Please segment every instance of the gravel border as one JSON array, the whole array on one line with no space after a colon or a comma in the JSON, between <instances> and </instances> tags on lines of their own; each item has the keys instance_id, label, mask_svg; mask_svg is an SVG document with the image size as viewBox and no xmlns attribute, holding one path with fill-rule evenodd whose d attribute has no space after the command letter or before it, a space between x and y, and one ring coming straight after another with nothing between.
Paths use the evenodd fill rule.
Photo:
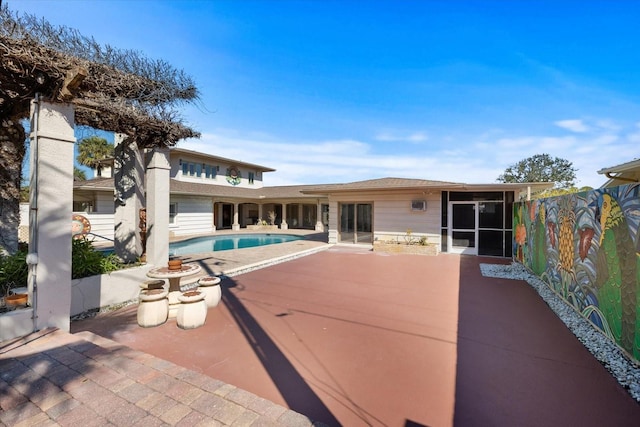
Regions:
<instances>
[{"instance_id":1,"label":"gravel border","mask_svg":"<svg viewBox=\"0 0 640 427\"><path fill-rule=\"evenodd\" d=\"M615 344L586 319L576 312L574 308L567 303L547 286L548 285L528 270L521 264L514 262L510 265L488 264L481 263L480 268L483 276L487 277L502 278L525 281L536 290L541 297L586 348L614 377L629 393L640 404L640 367L631 359Z\"/></svg>"}]
</instances>

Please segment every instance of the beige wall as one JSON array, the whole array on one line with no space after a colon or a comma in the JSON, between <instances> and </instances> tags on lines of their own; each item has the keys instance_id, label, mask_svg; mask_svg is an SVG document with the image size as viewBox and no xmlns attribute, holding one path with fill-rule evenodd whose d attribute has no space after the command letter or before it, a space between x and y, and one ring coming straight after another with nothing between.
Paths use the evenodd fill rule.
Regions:
<instances>
[{"instance_id":1,"label":"beige wall","mask_svg":"<svg viewBox=\"0 0 640 427\"><path fill-rule=\"evenodd\" d=\"M387 192L332 195L330 199L329 243L338 243L339 223L340 218L339 209L339 203L373 203L373 225L374 239L383 240L401 238L406 235L408 229L412 230L412 235L416 237L426 236L429 243L440 244L441 238L441 193L425 194L419 192ZM411 200L424 200L428 203L426 211L411 211Z\"/></svg>"}]
</instances>

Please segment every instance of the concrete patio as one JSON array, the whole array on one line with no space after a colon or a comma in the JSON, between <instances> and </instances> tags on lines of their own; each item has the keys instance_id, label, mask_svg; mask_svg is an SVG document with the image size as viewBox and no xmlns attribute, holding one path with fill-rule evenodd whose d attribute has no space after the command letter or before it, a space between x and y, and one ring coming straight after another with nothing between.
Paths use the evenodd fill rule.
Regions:
<instances>
[{"instance_id":1,"label":"concrete patio","mask_svg":"<svg viewBox=\"0 0 640 427\"><path fill-rule=\"evenodd\" d=\"M204 392L231 399L230 414L208 414L201 394L197 403L176 401L175 387L166 389L168 402L184 405L179 415L157 417L161 422L186 425L188 417L205 416L197 422L214 425L311 425L311 420L329 425L361 426L532 425L636 425L640 417L640 407L596 361L525 282L482 277L478 263L509 263L502 259L448 255L429 257L410 255L384 255L360 248L336 246L324 251L229 278L224 281L223 303L209 310L206 326L191 331L180 330L172 319L162 326L146 329L136 326L136 306L73 323L71 337L90 338L97 334L119 354L130 352L140 360L162 361L182 376L215 382L216 388ZM0 370L14 363L31 367L23 357L27 345L7 351L0 349ZM248 407L257 401L272 404L277 416L271 418ZM155 416L142 398L131 407L146 410L144 416ZM214 256L201 258L202 266L213 273ZM28 387L25 404L38 401L28 395L38 390ZM96 410L88 403L80 402L90 412ZM115 397L123 392L112 386ZM60 349L74 348L62 342ZM5 390L12 384L3 378ZM46 419L62 425L55 417ZM91 379L91 372L82 374Z\"/></svg>"}]
</instances>

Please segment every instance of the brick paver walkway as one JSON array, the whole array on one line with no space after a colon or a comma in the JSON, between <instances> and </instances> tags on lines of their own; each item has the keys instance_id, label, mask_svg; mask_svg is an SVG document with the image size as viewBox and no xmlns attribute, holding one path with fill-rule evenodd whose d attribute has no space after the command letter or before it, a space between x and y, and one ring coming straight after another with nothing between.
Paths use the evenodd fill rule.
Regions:
<instances>
[{"instance_id":1,"label":"brick paver walkway","mask_svg":"<svg viewBox=\"0 0 640 427\"><path fill-rule=\"evenodd\" d=\"M155 426L165 425L188 426L312 426L312 421L307 417L248 392L202 374L87 332L72 335L61 331L46 330L0 345L0 424L10 426L97 426L110 425L127 426L132 425Z\"/></svg>"}]
</instances>

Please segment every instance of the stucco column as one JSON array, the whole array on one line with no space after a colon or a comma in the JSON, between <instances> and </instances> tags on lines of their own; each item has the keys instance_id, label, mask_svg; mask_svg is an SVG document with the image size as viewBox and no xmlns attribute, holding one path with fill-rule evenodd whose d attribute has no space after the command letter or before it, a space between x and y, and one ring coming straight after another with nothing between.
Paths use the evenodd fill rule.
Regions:
<instances>
[{"instance_id":1,"label":"stucco column","mask_svg":"<svg viewBox=\"0 0 640 427\"><path fill-rule=\"evenodd\" d=\"M30 203L31 209L30 218L31 236L29 246L31 268L29 272L29 282L34 290L32 299L35 309L34 328L38 330L49 327L55 327L69 332L70 322L71 292L71 222L73 193L74 137L74 108L68 104L51 104L40 101L32 103L30 174Z\"/></svg>"},{"instance_id":2,"label":"stucco column","mask_svg":"<svg viewBox=\"0 0 640 427\"><path fill-rule=\"evenodd\" d=\"M315 231L323 232L324 230L324 225L322 221L322 204L320 200L318 200L317 203L317 220L315 226Z\"/></svg>"},{"instance_id":3,"label":"stucco column","mask_svg":"<svg viewBox=\"0 0 640 427\"><path fill-rule=\"evenodd\" d=\"M116 255L126 262L135 262L142 253L142 244L139 232L139 210L144 207L144 169L141 152L134 140L121 134L115 134L114 188L114 202L115 206L114 223L114 247Z\"/></svg>"},{"instance_id":4,"label":"stucco column","mask_svg":"<svg viewBox=\"0 0 640 427\"><path fill-rule=\"evenodd\" d=\"M263 218L263 206L260 202L258 205L258 218L261 222L262 221L267 219Z\"/></svg>"},{"instance_id":5,"label":"stucco column","mask_svg":"<svg viewBox=\"0 0 640 427\"><path fill-rule=\"evenodd\" d=\"M170 173L169 152L169 148L154 148L149 155L147 159L147 239L147 262L155 266L163 266L167 264L168 260L169 230Z\"/></svg>"},{"instance_id":6,"label":"stucco column","mask_svg":"<svg viewBox=\"0 0 640 427\"><path fill-rule=\"evenodd\" d=\"M238 203L234 203L233 222L232 226L232 230L236 231L240 230L239 217L239 205Z\"/></svg>"},{"instance_id":7,"label":"stucco column","mask_svg":"<svg viewBox=\"0 0 640 427\"><path fill-rule=\"evenodd\" d=\"M211 203L212 211L212 221L211 228L212 232L215 232L217 228L216 225L218 223L218 219L215 215L216 211L215 206L216 208L216 202L215 198L212 198L212 205Z\"/></svg>"},{"instance_id":8,"label":"stucco column","mask_svg":"<svg viewBox=\"0 0 640 427\"><path fill-rule=\"evenodd\" d=\"M282 223L281 221L280 227L282 230L286 230L288 229L288 225L286 221L287 217L287 203L283 203L282 206Z\"/></svg>"}]
</instances>

